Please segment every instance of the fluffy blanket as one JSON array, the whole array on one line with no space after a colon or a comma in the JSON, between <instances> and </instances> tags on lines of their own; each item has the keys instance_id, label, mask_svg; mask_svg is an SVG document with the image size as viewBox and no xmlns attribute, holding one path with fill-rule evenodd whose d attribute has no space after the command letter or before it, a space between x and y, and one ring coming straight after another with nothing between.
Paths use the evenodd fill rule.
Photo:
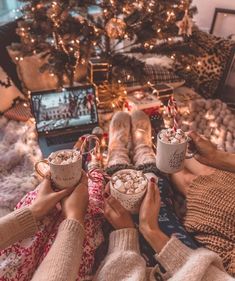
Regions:
<instances>
[{"instance_id":1,"label":"fluffy blanket","mask_svg":"<svg viewBox=\"0 0 235 281\"><path fill-rule=\"evenodd\" d=\"M41 159L42 155L37 143L34 124L30 122L25 123L7 120L5 117L0 117L0 153L1 157L0 164L0 207L12 210L24 195L35 188L39 182L34 172L34 163Z\"/></svg>"}]
</instances>

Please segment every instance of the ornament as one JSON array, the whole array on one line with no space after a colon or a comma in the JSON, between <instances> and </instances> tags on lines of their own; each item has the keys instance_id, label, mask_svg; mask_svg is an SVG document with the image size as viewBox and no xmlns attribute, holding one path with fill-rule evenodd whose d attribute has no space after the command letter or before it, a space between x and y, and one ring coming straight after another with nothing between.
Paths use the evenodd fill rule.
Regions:
<instances>
[{"instance_id":1,"label":"ornament","mask_svg":"<svg viewBox=\"0 0 235 281\"><path fill-rule=\"evenodd\" d=\"M98 105L99 109L112 109L117 108L122 109L122 107L126 98L127 93L125 87L119 83L120 84L112 83L104 82L104 83L98 86Z\"/></svg>"},{"instance_id":2,"label":"ornament","mask_svg":"<svg viewBox=\"0 0 235 281\"><path fill-rule=\"evenodd\" d=\"M178 35L184 35L184 34L188 36L192 35L192 31L193 23L192 19L188 14L188 10L186 10L184 16L182 20L177 22L176 24L178 27L179 28Z\"/></svg>"},{"instance_id":3,"label":"ornament","mask_svg":"<svg viewBox=\"0 0 235 281\"><path fill-rule=\"evenodd\" d=\"M126 27L126 23L121 19L113 18L109 20L106 25L105 28L106 31L109 38L110 37L112 39L116 39L124 36Z\"/></svg>"},{"instance_id":4,"label":"ornament","mask_svg":"<svg viewBox=\"0 0 235 281\"><path fill-rule=\"evenodd\" d=\"M53 4L50 8L49 7L46 13L48 18L54 18L52 19L59 17L59 15L60 15L62 11L61 7L57 4Z\"/></svg>"}]
</instances>

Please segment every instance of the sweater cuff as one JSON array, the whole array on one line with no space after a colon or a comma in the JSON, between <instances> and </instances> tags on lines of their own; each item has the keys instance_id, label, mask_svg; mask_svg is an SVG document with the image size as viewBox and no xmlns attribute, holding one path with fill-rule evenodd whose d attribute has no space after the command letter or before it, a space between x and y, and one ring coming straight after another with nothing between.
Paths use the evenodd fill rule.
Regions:
<instances>
[{"instance_id":1,"label":"sweater cuff","mask_svg":"<svg viewBox=\"0 0 235 281\"><path fill-rule=\"evenodd\" d=\"M84 228L81 223L77 220L73 219L65 219L60 225L59 227L59 231L68 230L69 232L78 233L80 234L80 237L84 239L85 232Z\"/></svg>"},{"instance_id":2,"label":"sweater cuff","mask_svg":"<svg viewBox=\"0 0 235 281\"><path fill-rule=\"evenodd\" d=\"M178 271L186 261L187 260L189 255L191 254L192 250L186 246L179 240L176 237L172 236L172 237L164 247L161 251L160 253L155 255L156 260L160 262L160 263L168 273L172 274Z\"/></svg>"},{"instance_id":3,"label":"sweater cuff","mask_svg":"<svg viewBox=\"0 0 235 281\"><path fill-rule=\"evenodd\" d=\"M129 250L134 251L140 253L139 246L138 231L134 228L125 228L123 229L117 230L112 232L110 235L109 244L109 248L108 253L110 254L113 252L122 250L127 251Z\"/></svg>"},{"instance_id":4,"label":"sweater cuff","mask_svg":"<svg viewBox=\"0 0 235 281\"><path fill-rule=\"evenodd\" d=\"M14 217L15 215L16 220L19 224L21 229L24 233L25 238L26 237L29 237L34 234L37 230L37 226L36 221L32 213L28 207L22 207L24 208L16 209L13 213Z\"/></svg>"}]
</instances>

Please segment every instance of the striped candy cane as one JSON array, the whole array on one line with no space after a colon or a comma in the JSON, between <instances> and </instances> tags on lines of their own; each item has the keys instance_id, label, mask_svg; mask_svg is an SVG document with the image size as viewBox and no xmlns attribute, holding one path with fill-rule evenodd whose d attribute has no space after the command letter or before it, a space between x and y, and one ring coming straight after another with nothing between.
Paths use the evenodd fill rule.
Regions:
<instances>
[{"instance_id":1,"label":"striped candy cane","mask_svg":"<svg viewBox=\"0 0 235 281\"><path fill-rule=\"evenodd\" d=\"M168 114L172 117L174 118L173 130L176 131L178 128L177 116L178 114L178 109L176 101L173 96L173 94L168 101L168 107L167 105L168 110Z\"/></svg>"}]
</instances>

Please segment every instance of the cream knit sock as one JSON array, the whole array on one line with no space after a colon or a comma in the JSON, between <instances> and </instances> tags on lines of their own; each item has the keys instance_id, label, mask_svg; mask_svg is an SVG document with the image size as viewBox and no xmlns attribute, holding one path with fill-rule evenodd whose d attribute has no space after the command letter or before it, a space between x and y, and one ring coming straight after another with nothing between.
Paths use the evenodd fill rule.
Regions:
<instances>
[{"instance_id":1,"label":"cream knit sock","mask_svg":"<svg viewBox=\"0 0 235 281\"><path fill-rule=\"evenodd\" d=\"M133 162L135 166L143 165L144 164L155 163L155 154L152 148L152 147L151 124L148 116L142 111L134 111L131 116L132 128L133 153Z\"/></svg>"},{"instance_id":2,"label":"cream knit sock","mask_svg":"<svg viewBox=\"0 0 235 281\"><path fill-rule=\"evenodd\" d=\"M108 162L107 166L109 167L111 166L120 164L125 165L129 165L130 163L128 145L129 140L130 136L130 131L131 123L129 114L124 112L118 112L116 113L115 113L111 121L109 131L109 141L108 158Z\"/></svg>"}]
</instances>

